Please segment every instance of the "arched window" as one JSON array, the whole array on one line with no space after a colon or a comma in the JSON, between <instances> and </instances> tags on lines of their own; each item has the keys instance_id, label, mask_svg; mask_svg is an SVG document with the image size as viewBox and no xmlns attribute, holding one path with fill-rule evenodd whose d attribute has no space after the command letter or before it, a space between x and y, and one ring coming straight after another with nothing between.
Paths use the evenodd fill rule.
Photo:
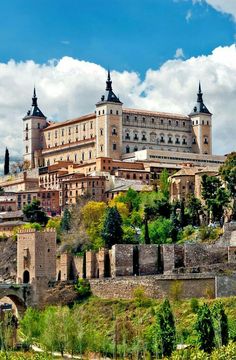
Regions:
<instances>
[{"instance_id":1,"label":"arched window","mask_svg":"<svg viewBox=\"0 0 236 360\"><path fill-rule=\"evenodd\" d=\"M30 274L28 270L25 270L23 274L23 283L27 284L28 283L30 282Z\"/></svg>"},{"instance_id":2,"label":"arched window","mask_svg":"<svg viewBox=\"0 0 236 360\"><path fill-rule=\"evenodd\" d=\"M208 144L208 137L204 137L204 144Z\"/></svg>"},{"instance_id":3,"label":"arched window","mask_svg":"<svg viewBox=\"0 0 236 360\"><path fill-rule=\"evenodd\" d=\"M126 153L130 153L130 148L128 144L126 147Z\"/></svg>"},{"instance_id":4,"label":"arched window","mask_svg":"<svg viewBox=\"0 0 236 360\"><path fill-rule=\"evenodd\" d=\"M117 132L116 127L112 127L112 135L117 135Z\"/></svg>"}]
</instances>

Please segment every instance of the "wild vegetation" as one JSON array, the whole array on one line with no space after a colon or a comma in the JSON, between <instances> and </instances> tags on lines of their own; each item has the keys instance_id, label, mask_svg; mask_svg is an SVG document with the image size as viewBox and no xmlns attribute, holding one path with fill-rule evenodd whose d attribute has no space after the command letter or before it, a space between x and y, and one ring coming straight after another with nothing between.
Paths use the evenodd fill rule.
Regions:
<instances>
[{"instance_id":1,"label":"wild vegetation","mask_svg":"<svg viewBox=\"0 0 236 360\"><path fill-rule=\"evenodd\" d=\"M135 290L133 300L104 300L92 297L77 304L73 308L63 307L49 307L43 311L39 311L29 308L20 324L20 333L25 343L29 345L33 343L40 345L44 350L49 352L56 351L73 354L84 354L85 358L90 353L96 353L113 358L160 358L164 356L174 359L216 359L216 353L224 352L232 355L236 348L236 328L235 323L236 303L234 298L224 299L220 302L215 300L200 300L194 299L187 301L159 301L146 298L141 288ZM177 344L184 344L186 350L176 351ZM226 356L220 359L232 359Z\"/></svg>"}]
</instances>

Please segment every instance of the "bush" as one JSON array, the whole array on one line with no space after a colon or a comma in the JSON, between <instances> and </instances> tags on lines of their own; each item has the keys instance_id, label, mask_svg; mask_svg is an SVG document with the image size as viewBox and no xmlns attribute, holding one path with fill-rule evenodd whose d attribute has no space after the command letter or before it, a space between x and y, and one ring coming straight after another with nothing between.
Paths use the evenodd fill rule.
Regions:
<instances>
[{"instance_id":1,"label":"bush","mask_svg":"<svg viewBox=\"0 0 236 360\"><path fill-rule=\"evenodd\" d=\"M91 295L90 284L87 279L78 279L76 284L75 285L75 289L78 293L80 298L85 298Z\"/></svg>"},{"instance_id":2,"label":"bush","mask_svg":"<svg viewBox=\"0 0 236 360\"><path fill-rule=\"evenodd\" d=\"M194 298L192 298L190 302L191 311L196 314L198 311L199 307L199 303L198 299Z\"/></svg>"}]
</instances>

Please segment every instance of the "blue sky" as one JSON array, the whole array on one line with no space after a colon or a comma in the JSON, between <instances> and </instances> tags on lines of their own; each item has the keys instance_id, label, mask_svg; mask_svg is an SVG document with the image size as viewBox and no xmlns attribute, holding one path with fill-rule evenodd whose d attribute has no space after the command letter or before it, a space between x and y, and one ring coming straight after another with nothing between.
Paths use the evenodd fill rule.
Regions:
<instances>
[{"instance_id":1,"label":"blue sky","mask_svg":"<svg viewBox=\"0 0 236 360\"><path fill-rule=\"evenodd\" d=\"M31 59L38 63L44 63L51 59L59 59L65 55L92 62L121 71L125 70L138 72L143 76L148 68L157 68L168 59L173 59L177 48L182 48L185 58L209 53L219 45L223 46L232 44L235 39L235 23L229 16L217 11L207 3L188 0L37 0L10 0L0 2L0 41L1 47L0 62L6 62L12 58L17 61L23 61Z\"/></svg>"}]
</instances>

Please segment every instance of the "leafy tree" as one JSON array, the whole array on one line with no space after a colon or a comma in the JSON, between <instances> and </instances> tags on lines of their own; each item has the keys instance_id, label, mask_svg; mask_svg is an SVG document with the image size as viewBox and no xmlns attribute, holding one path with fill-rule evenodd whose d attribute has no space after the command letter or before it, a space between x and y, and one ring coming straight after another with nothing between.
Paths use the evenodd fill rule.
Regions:
<instances>
[{"instance_id":1,"label":"leafy tree","mask_svg":"<svg viewBox=\"0 0 236 360\"><path fill-rule=\"evenodd\" d=\"M138 243L138 236L137 231L133 226L124 224L122 227L123 231L123 243L128 244L133 244Z\"/></svg>"},{"instance_id":2,"label":"leafy tree","mask_svg":"<svg viewBox=\"0 0 236 360\"><path fill-rule=\"evenodd\" d=\"M161 217L156 220L149 222L148 227L149 235L150 239L150 243L155 244L163 244L172 242L171 236L173 228L173 224L171 220L169 219L161 218ZM143 227L142 232L142 239L144 242L144 228Z\"/></svg>"},{"instance_id":3,"label":"leafy tree","mask_svg":"<svg viewBox=\"0 0 236 360\"><path fill-rule=\"evenodd\" d=\"M122 202L126 204L127 204L130 213L131 212L134 210L139 210L139 208L141 200L138 192L130 188L129 188L125 195L120 195L117 200L117 201Z\"/></svg>"},{"instance_id":4,"label":"leafy tree","mask_svg":"<svg viewBox=\"0 0 236 360\"><path fill-rule=\"evenodd\" d=\"M4 175L8 175L9 173L9 160L10 162L9 156L9 152L7 147L5 151L4 167Z\"/></svg>"},{"instance_id":5,"label":"leafy tree","mask_svg":"<svg viewBox=\"0 0 236 360\"><path fill-rule=\"evenodd\" d=\"M83 226L84 226L90 240L92 244L96 247L97 244L100 248L100 246L103 245L103 241L101 237L101 233L107 205L103 202L90 201L85 204L81 210Z\"/></svg>"},{"instance_id":6,"label":"leafy tree","mask_svg":"<svg viewBox=\"0 0 236 360\"><path fill-rule=\"evenodd\" d=\"M32 223L28 223L23 225L22 228L25 229L34 229L38 231L41 231L42 229L42 225L38 223L34 223L36 222Z\"/></svg>"},{"instance_id":7,"label":"leafy tree","mask_svg":"<svg viewBox=\"0 0 236 360\"><path fill-rule=\"evenodd\" d=\"M115 244L123 243L122 242L123 236L122 223L122 219L116 207L110 207L112 208L108 208L106 214L102 231L102 237L106 245L110 248Z\"/></svg>"},{"instance_id":8,"label":"leafy tree","mask_svg":"<svg viewBox=\"0 0 236 360\"><path fill-rule=\"evenodd\" d=\"M61 230L64 232L68 232L71 228L71 214L70 210L66 207L64 211L63 216L61 222Z\"/></svg>"},{"instance_id":9,"label":"leafy tree","mask_svg":"<svg viewBox=\"0 0 236 360\"><path fill-rule=\"evenodd\" d=\"M27 344L29 345L33 344L33 342L39 338L41 334L43 325L42 322L42 314L37 310L29 307L26 311L23 318L20 322L21 330L23 333L25 337Z\"/></svg>"},{"instance_id":10,"label":"leafy tree","mask_svg":"<svg viewBox=\"0 0 236 360\"><path fill-rule=\"evenodd\" d=\"M160 190L162 193L164 197L164 198L169 199L170 191L169 174L166 168L161 172L160 177Z\"/></svg>"},{"instance_id":11,"label":"leafy tree","mask_svg":"<svg viewBox=\"0 0 236 360\"><path fill-rule=\"evenodd\" d=\"M27 220L32 223L36 223L34 222L44 225L46 225L48 221L48 217L46 213L45 213L40 205L40 201L38 200L33 200L32 203L27 205L23 208L23 212Z\"/></svg>"},{"instance_id":12,"label":"leafy tree","mask_svg":"<svg viewBox=\"0 0 236 360\"><path fill-rule=\"evenodd\" d=\"M194 226L199 226L200 224L200 213L202 210L202 208L201 201L194 196L195 195L190 195L187 199L186 207L186 211L189 216L191 223Z\"/></svg>"},{"instance_id":13,"label":"leafy tree","mask_svg":"<svg viewBox=\"0 0 236 360\"><path fill-rule=\"evenodd\" d=\"M221 302L218 302L214 304L212 311L212 315L215 327L215 333L216 343L219 347L227 345L229 341L229 334L228 319L226 314L225 313L224 308Z\"/></svg>"},{"instance_id":14,"label":"leafy tree","mask_svg":"<svg viewBox=\"0 0 236 360\"><path fill-rule=\"evenodd\" d=\"M156 316L157 328L157 332L161 341L161 352L163 356L170 356L173 351L175 347L176 341L176 333L174 317L171 309L170 304L168 299L165 299L161 307Z\"/></svg>"},{"instance_id":15,"label":"leafy tree","mask_svg":"<svg viewBox=\"0 0 236 360\"><path fill-rule=\"evenodd\" d=\"M232 152L232 153L228 155L226 160L224 164L222 165L220 169L220 173L223 179L226 183L231 195L233 199L233 209L232 216L235 221L236 219L236 152Z\"/></svg>"},{"instance_id":16,"label":"leafy tree","mask_svg":"<svg viewBox=\"0 0 236 360\"><path fill-rule=\"evenodd\" d=\"M217 177L204 174L202 177L202 196L206 203L207 209L212 215L213 221L220 221L223 215L225 207L228 205L229 201L229 193L223 186L221 180Z\"/></svg>"},{"instance_id":17,"label":"leafy tree","mask_svg":"<svg viewBox=\"0 0 236 360\"><path fill-rule=\"evenodd\" d=\"M206 351L204 352L210 353L213 349L215 345L215 338L213 322L211 312L207 304L203 304L199 309L197 315L197 319L195 325L195 330L197 331L197 335L198 343L200 349Z\"/></svg>"}]
</instances>

